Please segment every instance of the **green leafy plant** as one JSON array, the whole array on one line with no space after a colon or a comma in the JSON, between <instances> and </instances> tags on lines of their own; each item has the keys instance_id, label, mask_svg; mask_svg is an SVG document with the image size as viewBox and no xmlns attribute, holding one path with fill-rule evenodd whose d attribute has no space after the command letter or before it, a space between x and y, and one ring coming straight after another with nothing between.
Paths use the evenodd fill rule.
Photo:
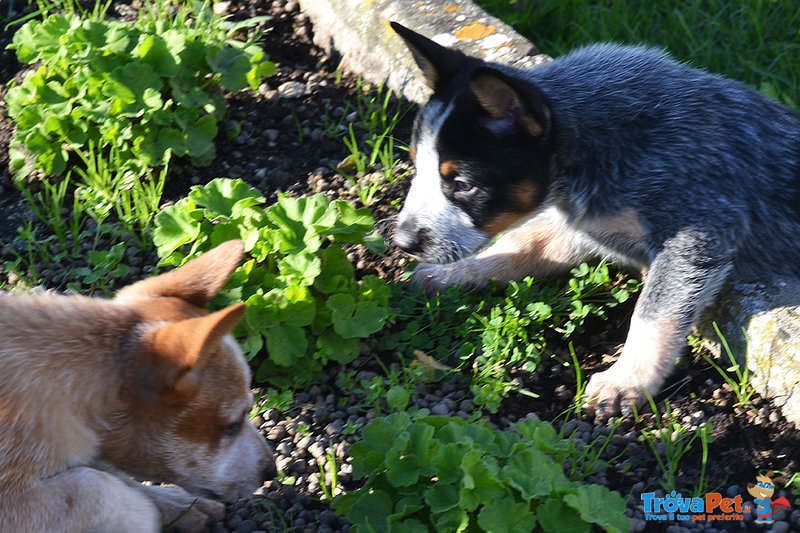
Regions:
<instances>
[{"instance_id":1,"label":"green leafy plant","mask_svg":"<svg viewBox=\"0 0 800 533\"><path fill-rule=\"evenodd\" d=\"M570 479L577 481L582 480L609 467L615 461L624 454L624 450L620 450L614 457L604 458L605 453L611 443L616 429L619 423L619 419L612 421L609 427L603 428L604 432L592 440L586 443L576 442L575 435L578 431L577 427L570 435L565 435L565 425L562 426L559 436L567 439L569 445L562 455L562 462Z\"/></svg>"},{"instance_id":2,"label":"green leafy plant","mask_svg":"<svg viewBox=\"0 0 800 533\"><path fill-rule=\"evenodd\" d=\"M689 428L681 424L678 420L668 401L665 399L665 412L663 418L659 414L655 401L652 397L647 397L654 415L653 420L656 428L642 430L640 437L650 448L662 472L662 478L660 482L665 491L669 492L681 489L677 485L677 479L680 461L691 449L696 440L700 440L702 451L700 478L696 486L695 495L701 495L707 486L705 474L708 452L708 444L714 441L712 434L713 424L707 422L694 428Z\"/></svg>"},{"instance_id":3,"label":"green leafy plant","mask_svg":"<svg viewBox=\"0 0 800 533\"><path fill-rule=\"evenodd\" d=\"M750 382L749 368L745 365L740 365L733 353L728 343L715 322L714 321L713 326L731 365L723 370L712 358L703 353L703 358L711 365L728 384L733 392L737 400L733 407L745 406L750 403L751 398L756 391ZM747 344L747 334L743 328L742 332Z\"/></svg>"},{"instance_id":4,"label":"green leafy plant","mask_svg":"<svg viewBox=\"0 0 800 533\"><path fill-rule=\"evenodd\" d=\"M127 247L126 243L121 242L114 244L109 250L89 250L87 255L88 265L71 269L71 275L77 276L80 281L68 283L67 287L77 292L86 292L90 293L99 288L109 297L113 294L110 288L116 279L126 276L130 271L130 267L123 262L124 254Z\"/></svg>"},{"instance_id":5,"label":"green leafy plant","mask_svg":"<svg viewBox=\"0 0 800 533\"><path fill-rule=\"evenodd\" d=\"M249 415L251 419L258 415L263 413L270 409L276 409L283 412L288 410L292 405L294 401L294 394L292 390L288 389L280 391L273 388L269 388L265 390L260 390Z\"/></svg>"},{"instance_id":6,"label":"green leafy plant","mask_svg":"<svg viewBox=\"0 0 800 533\"><path fill-rule=\"evenodd\" d=\"M337 461L336 456L331 447L329 446L324 456L324 462L321 457L318 464L320 479L320 487L323 493L324 499L331 500L339 493L339 470L340 466ZM330 478L330 483L327 482Z\"/></svg>"},{"instance_id":7,"label":"green leafy plant","mask_svg":"<svg viewBox=\"0 0 800 533\"><path fill-rule=\"evenodd\" d=\"M242 42L229 38L235 30L252 26L259 21L249 20L226 29L223 20L214 24L208 4L195 4L172 14L158 12L151 16L143 16L132 25L114 20L90 20L74 12L48 15L44 20L30 20L15 33L12 46L21 62L40 65L28 73L20 84L7 92L6 99L9 115L17 124L9 149L10 167L16 178L21 179L35 167L50 175L63 174L73 151L89 145L105 155L109 146L117 149L123 165L119 172L131 171L138 175L147 168L164 165L170 153L190 157L198 164L209 163L215 152L213 140L217 133L217 124L226 109L221 87L234 91L247 87L256 88L275 68L253 40ZM159 2L149 5L155 11Z\"/></svg>"},{"instance_id":8,"label":"green leafy plant","mask_svg":"<svg viewBox=\"0 0 800 533\"><path fill-rule=\"evenodd\" d=\"M373 89L359 80L356 89L356 98L346 102L345 111L338 121L331 119L330 114L326 112L323 125L325 134L334 138L341 138L350 153L339 165L332 168L346 178L355 193L365 206L371 205L378 191L387 184L393 183L405 175L397 175L395 169L400 161L393 133L394 129L410 108L403 109L399 102L392 105L392 92L382 86ZM348 115L355 119L346 126L342 123Z\"/></svg>"},{"instance_id":9,"label":"green leafy plant","mask_svg":"<svg viewBox=\"0 0 800 533\"><path fill-rule=\"evenodd\" d=\"M610 532L630 531L630 522L624 514L625 504L621 496L599 485L582 485L567 478L560 463L569 446L548 423L533 419L519 423L509 432L495 430L485 423L469 423L457 418L427 416L414 420L409 414L401 412L374 420L364 428L361 439L350 448L354 477L366 477L364 487L333 500L333 508L352 522L354 532L421 532L500 531L504 532L559 531L589 532L593 523Z\"/></svg>"},{"instance_id":10,"label":"green leafy plant","mask_svg":"<svg viewBox=\"0 0 800 533\"><path fill-rule=\"evenodd\" d=\"M130 273L130 268L125 261L125 255L130 249L129 235L116 225L101 223L91 223L79 208L75 206L68 227L64 226L66 219L54 219L48 224L28 220L17 228L17 238L11 243L3 246L15 256L15 260L6 262L3 270L14 274L19 284L32 286L44 283L53 288L62 287L84 294L90 294L99 289L107 296L111 296L117 287L118 281ZM63 183L49 184L45 182L43 186L45 191L63 187ZM41 193L37 193L36 198L41 199ZM36 212L36 208L32 203L32 209Z\"/></svg>"},{"instance_id":11,"label":"green leafy plant","mask_svg":"<svg viewBox=\"0 0 800 533\"><path fill-rule=\"evenodd\" d=\"M796 472L790 476L784 472L783 474L789 478L786 484L786 488L789 489L794 499L793 503L795 506L800 505L800 473Z\"/></svg>"},{"instance_id":12,"label":"green leafy plant","mask_svg":"<svg viewBox=\"0 0 800 533\"><path fill-rule=\"evenodd\" d=\"M72 14L78 14L85 18L93 20L102 20L105 16L113 0L97 0L91 3L91 9L87 9L81 4L80 0L27 0L28 6L36 6L36 9L17 19L12 20L6 27L24 23L29 20L43 17L55 10L63 13ZM13 9L15 0L8 1L9 15L9 19Z\"/></svg>"},{"instance_id":13,"label":"green leafy plant","mask_svg":"<svg viewBox=\"0 0 800 533\"><path fill-rule=\"evenodd\" d=\"M574 348L573 343L570 342L568 346L572 362L572 368L574 369L576 376L576 393L570 411L573 414L578 418L580 418L586 401L585 395L585 391L588 381L583 378L581 369Z\"/></svg>"},{"instance_id":14,"label":"green leafy plant","mask_svg":"<svg viewBox=\"0 0 800 533\"><path fill-rule=\"evenodd\" d=\"M377 375L370 379L358 378L355 371L343 372L337 375L337 385L344 393L342 400L346 402L349 407L354 407L363 411L374 409L378 415L388 412L406 411L409 407L412 393L417 383L423 379L425 369L419 365L411 366L403 365L399 370L384 368L385 376ZM383 365L376 356L376 362Z\"/></svg>"},{"instance_id":15,"label":"green leafy plant","mask_svg":"<svg viewBox=\"0 0 800 533\"><path fill-rule=\"evenodd\" d=\"M89 141L86 152L80 149L75 150L84 163L84 168L76 167L73 171L81 178L77 182L75 194L75 205L87 213L98 223L103 223L111 213L135 239L141 248L150 248L152 244L148 232L160 205L168 170L170 154L166 153L164 164L159 170L145 169L142 175L127 170L119 150L112 145L106 157L95 150L93 143Z\"/></svg>"},{"instance_id":16,"label":"green leafy plant","mask_svg":"<svg viewBox=\"0 0 800 533\"><path fill-rule=\"evenodd\" d=\"M43 239L39 238L37 229L33 221L29 220L17 228L17 237L12 244L2 244L5 249L15 256L15 260L7 261L3 264L4 277L7 283L12 284L9 280L13 277L17 284L33 286L38 284L40 280L38 264L40 264L39 259L43 259L42 264L48 259L47 249L52 246L52 239L48 238Z\"/></svg>"},{"instance_id":17,"label":"green leafy plant","mask_svg":"<svg viewBox=\"0 0 800 533\"><path fill-rule=\"evenodd\" d=\"M509 371L515 367L533 373L547 353L547 338L554 335L566 339L582 331L586 320L591 316L606 317L606 310L624 302L639 289L639 282L622 277L612 278L607 263L594 266L584 264L572 270L570 278L535 279L527 278L520 282L511 282L505 287L491 287L488 291L464 293L453 286L431 297L421 291L405 290L395 292L392 302L397 324L394 332L382 341L382 348L408 354L417 349L446 364L472 369L471 388L477 403L494 412L513 389L526 394L509 379Z\"/></svg>"},{"instance_id":18,"label":"green leafy plant","mask_svg":"<svg viewBox=\"0 0 800 533\"><path fill-rule=\"evenodd\" d=\"M42 183L42 190L34 193L30 188L16 184L28 201L29 207L41 223L51 230L63 250L69 250L73 253L78 253L80 245L80 232L83 216L83 205L73 197L72 216L67 220L62 213L66 207L66 199L68 195L69 180L65 179L57 183L46 181Z\"/></svg>"},{"instance_id":19,"label":"green leafy plant","mask_svg":"<svg viewBox=\"0 0 800 533\"><path fill-rule=\"evenodd\" d=\"M364 244L374 251L383 250L381 237L366 236L375 221L367 209L358 209L344 200L329 201L323 194L300 198L284 197L264 211L264 196L240 180L217 179L204 186L194 186L188 196L157 214L154 239L162 265L178 265L220 243L235 238L243 240L247 259L233 274L229 283L215 301L219 306L238 301L246 302L248 311L239 331L247 357L252 359L265 348L266 354L256 366L256 380L280 386L308 384L328 361L347 363L357 358L361 340L381 329L389 316L389 288L377 276L367 276L356 282L353 268L339 244Z\"/></svg>"}]
</instances>

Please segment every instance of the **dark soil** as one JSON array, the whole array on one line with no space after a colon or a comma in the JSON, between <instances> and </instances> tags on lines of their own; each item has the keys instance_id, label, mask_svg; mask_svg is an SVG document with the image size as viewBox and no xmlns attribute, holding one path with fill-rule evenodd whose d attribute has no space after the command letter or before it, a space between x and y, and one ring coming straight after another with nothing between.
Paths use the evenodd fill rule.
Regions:
<instances>
[{"instance_id":1,"label":"dark soil","mask_svg":"<svg viewBox=\"0 0 800 533\"><path fill-rule=\"evenodd\" d=\"M228 121L221 125L216 158L209 167L197 168L182 160L173 165L164 200L169 203L185 195L191 185L206 183L216 177L241 178L261 191L272 203L280 192L301 195L319 192L360 203L343 178L331 169L349 154L341 140L324 135L324 116L341 117L360 88L356 76L337 73L337 58L329 57L311 42L312 28L294 0L248 0L232 3L228 13L237 18L271 14L264 47L279 69L257 92L244 91L228 97ZM718 373L698 356L688 356L684 365L676 372L658 401L661 413L667 399L679 421L688 426L710 421L714 428L707 469L708 492L742 489L761 468L793 473L800 467L798 429L784 420L772 405L756 396L751 406L734 408L735 398ZM297 421L306 424L308 433L334 440L345 463L347 448L356 436L332 435L330 428L342 421L368 420L371 416L354 407L349 392L341 389L338 374L346 369L330 368L311 390L298 392L291 406L267 411L258 421L273 446L294 446L301 440ZM348 529L344 520L332 518L326 504L317 500L323 493L313 480L290 487L276 482L267 483L254 503L233 505L225 523L216 524L210 531L238 531L243 522L256 522L256 529L300 531L336 531ZM553 421L570 408L576 389L574 372L560 362L569 358L566 345L555 341L551 345L556 355L536 374L516 372L515 376L522 388L537 392L538 398L513 393L490 420L501 428L532 413ZM623 420L612 441L620 455L590 481L599 481L627 496L632 494L630 508L641 504L638 493L658 490L659 468L646 444L636 439L641 429L652 423L653 416L645 414L635 426L632 420ZM586 376L607 367L625 339L631 305L616 309L607 321L595 320L587 333L574 343ZM30 217L23 198L9 179L7 148L13 127L0 109L0 245L12 242L21 219ZM397 281L407 267L407 258L390 244L386 254L378 256L358 247L349 250L359 275L376 274L388 281ZM390 236L398 198L403 198L409 182L408 177L382 189L371 208L385 237ZM444 382L419 391L419 402L432 406L438 399L450 398L457 403L469 400L465 386ZM694 486L699 478L701 448L698 442L682 460L678 478L683 486ZM14 28L0 32L0 81L6 83L21 71L14 55L5 50ZM286 475L306 476L299 464L306 457L294 447L291 454L278 454ZM348 369L365 376L384 373L368 351ZM408 142L413 109L406 101L395 103L409 110L394 134L401 142ZM299 98L281 98L277 88L290 81L302 83L307 91ZM588 424L575 422L570 427L589 435L599 435ZM344 473L340 487L348 491L359 485ZM730 531L756 529L752 522L745 526L726 524ZM394 354L378 353L384 364L392 365ZM674 530L647 522L646 531ZM62 288L64 284L43 282L50 288Z\"/></svg>"}]
</instances>

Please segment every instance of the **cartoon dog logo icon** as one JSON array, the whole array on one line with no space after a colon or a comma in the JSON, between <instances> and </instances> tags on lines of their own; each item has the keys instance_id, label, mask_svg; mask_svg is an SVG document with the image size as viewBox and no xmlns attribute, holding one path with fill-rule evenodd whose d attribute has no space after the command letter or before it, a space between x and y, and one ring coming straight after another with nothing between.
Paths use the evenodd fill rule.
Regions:
<instances>
[{"instance_id":1,"label":"cartoon dog logo icon","mask_svg":"<svg viewBox=\"0 0 800 533\"><path fill-rule=\"evenodd\" d=\"M781 497L773 501L771 498L775 490L775 482L783 482L783 478L778 477L773 480L768 472L766 475L757 475L756 483L748 483L748 493L754 497L754 502L757 506L755 523L772 523L773 508L776 509L791 507L789 501L785 498Z\"/></svg>"}]
</instances>

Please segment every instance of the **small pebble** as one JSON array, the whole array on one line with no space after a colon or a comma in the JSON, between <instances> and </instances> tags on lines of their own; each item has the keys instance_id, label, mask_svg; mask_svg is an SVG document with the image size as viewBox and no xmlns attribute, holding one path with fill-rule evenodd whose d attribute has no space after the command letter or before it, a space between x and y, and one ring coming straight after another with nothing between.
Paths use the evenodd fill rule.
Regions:
<instances>
[{"instance_id":1,"label":"small pebble","mask_svg":"<svg viewBox=\"0 0 800 533\"><path fill-rule=\"evenodd\" d=\"M277 425L270 429L266 436L267 439L273 441L281 441L288 435L287 430L283 425Z\"/></svg>"},{"instance_id":2,"label":"small pebble","mask_svg":"<svg viewBox=\"0 0 800 533\"><path fill-rule=\"evenodd\" d=\"M277 88L279 96L282 98L292 99L302 97L306 91L306 87L304 83L293 81L289 81L282 84Z\"/></svg>"},{"instance_id":3,"label":"small pebble","mask_svg":"<svg viewBox=\"0 0 800 533\"><path fill-rule=\"evenodd\" d=\"M252 533L259 529L259 525L255 521L251 519L246 519L241 522L236 528L236 533Z\"/></svg>"},{"instance_id":4,"label":"small pebble","mask_svg":"<svg viewBox=\"0 0 800 533\"><path fill-rule=\"evenodd\" d=\"M790 524L785 521L775 521L771 529L770 528L770 533L788 533L790 530Z\"/></svg>"}]
</instances>

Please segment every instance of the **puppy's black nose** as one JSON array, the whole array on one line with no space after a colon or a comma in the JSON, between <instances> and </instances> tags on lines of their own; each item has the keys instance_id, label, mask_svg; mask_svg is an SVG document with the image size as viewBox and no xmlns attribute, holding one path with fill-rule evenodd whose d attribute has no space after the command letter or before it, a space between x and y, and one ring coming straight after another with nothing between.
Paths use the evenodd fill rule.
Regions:
<instances>
[{"instance_id":1,"label":"puppy's black nose","mask_svg":"<svg viewBox=\"0 0 800 533\"><path fill-rule=\"evenodd\" d=\"M413 228L411 224L403 223L396 230L394 237L394 242L399 248L408 253L413 254L420 252L422 245L421 231Z\"/></svg>"},{"instance_id":2,"label":"puppy's black nose","mask_svg":"<svg viewBox=\"0 0 800 533\"><path fill-rule=\"evenodd\" d=\"M419 252L421 248L420 243L419 233L412 231L405 231L398 229L394 235L394 243L402 250L411 254Z\"/></svg>"}]
</instances>

